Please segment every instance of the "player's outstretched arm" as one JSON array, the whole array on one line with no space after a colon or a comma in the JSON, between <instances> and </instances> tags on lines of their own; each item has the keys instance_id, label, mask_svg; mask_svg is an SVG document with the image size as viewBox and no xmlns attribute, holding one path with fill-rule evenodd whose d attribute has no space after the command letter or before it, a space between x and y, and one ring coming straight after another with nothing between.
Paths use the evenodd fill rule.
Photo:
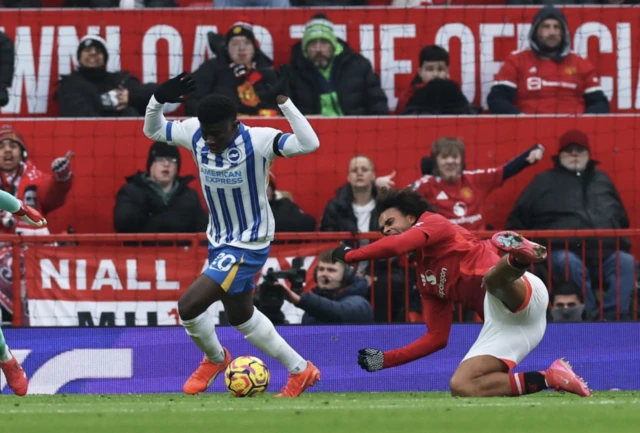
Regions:
<instances>
[{"instance_id":1,"label":"player's outstretched arm","mask_svg":"<svg viewBox=\"0 0 640 433\"><path fill-rule=\"evenodd\" d=\"M176 137L181 137L180 124L177 122L170 122L165 119L163 112L163 105L166 103L173 103L184 102L183 96L193 92L196 88L195 82L190 76L183 72L179 75L162 83L156 90L154 94L150 99L145 112L144 133L150 140L166 142L176 141Z\"/></svg>"},{"instance_id":2,"label":"player's outstretched arm","mask_svg":"<svg viewBox=\"0 0 640 433\"><path fill-rule=\"evenodd\" d=\"M428 239L427 234L419 230L411 229L399 235L387 236L368 245L358 249L352 249L344 246L334 249L333 256L334 261L341 261L347 263L356 263L362 261L376 259L381 259L395 257L414 250L423 246L427 243Z\"/></svg>"},{"instance_id":3,"label":"player's outstretched arm","mask_svg":"<svg viewBox=\"0 0 640 433\"><path fill-rule=\"evenodd\" d=\"M422 316L429 330L422 337L406 346L385 352L375 349L368 348L359 350L358 361L359 365L364 369L371 372L405 364L432 354L446 347L452 322L453 304L449 301L436 298L424 297L422 301Z\"/></svg>"},{"instance_id":4,"label":"player's outstretched arm","mask_svg":"<svg viewBox=\"0 0 640 433\"><path fill-rule=\"evenodd\" d=\"M281 110L287 119L293 131L292 135L286 134L281 137L278 147L283 155L288 156L302 155L311 153L318 149L320 145L319 138L308 121L289 98L283 95L278 95L276 99Z\"/></svg>"},{"instance_id":5,"label":"player's outstretched arm","mask_svg":"<svg viewBox=\"0 0 640 433\"><path fill-rule=\"evenodd\" d=\"M12 195L4 191L0 190L0 209L8 212L16 216L31 225L37 227L43 227L47 225L46 219L36 210L28 206L23 205L23 203Z\"/></svg>"}]
</instances>

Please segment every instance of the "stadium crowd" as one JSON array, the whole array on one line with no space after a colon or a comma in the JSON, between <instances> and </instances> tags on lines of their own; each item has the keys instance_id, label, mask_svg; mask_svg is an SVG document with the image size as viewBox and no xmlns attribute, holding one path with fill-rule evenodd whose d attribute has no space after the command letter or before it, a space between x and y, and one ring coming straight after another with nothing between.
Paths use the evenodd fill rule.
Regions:
<instances>
[{"instance_id":1,"label":"stadium crowd","mask_svg":"<svg viewBox=\"0 0 640 433\"><path fill-rule=\"evenodd\" d=\"M472 106L449 73L449 54L442 46L428 45L417 51L418 67L409 87L401 91L396 110L391 112L382 84L369 61L337 36L329 12L311 15L301 40L291 47L290 64L277 65L261 50L249 18L239 20L224 34L209 34L209 45L215 56L192 72L198 90L186 98L186 115L195 115L200 100L210 93L225 94L236 103L239 114L250 116L279 116L275 91L289 95L303 114L329 117L403 115L482 115L482 107ZM505 224L509 230L595 229L629 229L629 219L616 187L591 156L592 144L585 133L575 129L562 135L558 142L532 143L530 149L499 166L470 171L464 169L467 143L452 137L438 137L422 160L422 177L408 186L426 197L445 218L470 230L495 229L485 223L483 205L485 197L509 179L545 158L553 158L553 168L537 175L520 196ZM487 99L488 114L609 114L609 103L593 64L570 51L570 36L566 19L561 11L546 5L535 15L529 36L530 48L509 55L497 75ZM632 318L637 261L630 253L630 241L605 238L603 248L592 238L584 246L579 239L559 240L551 254L553 286L551 320L616 320L618 304L621 320ZM395 322L420 314L414 287L409 314L404 310L405 262L400 259L375 263L373 271L366 262L351 273L321 256L315 277L316 287L301 294L284 287L280 296L306 312L302 323L386 321L389 307ZM180 176L180 153L173 147L157 141L150 146L146 168L130 175L118 193L114 213L114 230L119 233L195 233L205 231L208 219L196 193L189 185L194 176ZM58 81L55 96L62 117L143 117L148 100L157 88L157 83L144 83L127 71L107 72L108 46L100 36L88 35L82 38L77 49L78 68ZM394 184L394 173L377 173L372 157L357 155L343 168L347 182L337 190L318 221L303 212L272 174L269 186L269 200L274 214L277 232L310 232L314 231L362 233L379 231L375 200L380 189L407 186ZM46 214L62 206L73 182L70 154L54 159L49 170L39 171L28 159L29 145L14 126L0 128L1 188ZM466 2L392 1L214 0L213 7L265 7L334 6L461 4ZM8 103L14 63L13 42L0 31L0 106ZM67 1L63 7L180 7L183 3L171 0ZM636 3L622 0L548 1L505 0L494 4L609 4ZM4 232L24 232L28 230L6 213L0 219ZM4 7L46 7L44 0L4 1ZM548 269L539 265L535 270L546 281ZM603 281L604 297L597 299L598 281ZM409 272L409 286L415 287L415 277ZM388 298L388 280L392 281L392 296Z\"/></svg>"}]
</instances>

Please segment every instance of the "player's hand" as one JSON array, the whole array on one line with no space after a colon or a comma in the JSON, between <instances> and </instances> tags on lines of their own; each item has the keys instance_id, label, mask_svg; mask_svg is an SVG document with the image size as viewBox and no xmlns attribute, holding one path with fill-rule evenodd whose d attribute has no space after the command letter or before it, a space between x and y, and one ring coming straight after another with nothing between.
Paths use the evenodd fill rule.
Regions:
<instances>
[{"instance_id":1,"label":"player's hand","mask_svg":"<svg viewBox=\"0 0 640 433\"><path fill-rule=\"evenodd\" d=\"M74 152L68 151L66 155L62 157L56 158L52 163L52 168L56 181L60 182L64 182L68 180L71 176L71 167L70 163L73 156L74 156Z\"/></svg>"},{"instance_id":2,"label":"player's hand","mask_svg":"<svg viewBox=\"0 0 640 433\"><path fill-rule=\"evenodd\" d=\"M184 102L183 96L191 93L196 90L196 83L191 76L184 72L181 73L181 74L162 83L156 90L154 94L156 100L160 103L175 103Z\"/></svg>"},{"instance_id":3,"label":"player's hand","mask_svg":"<svg viewBox=\"0 0 640 433\"><path fill-rule=\"evenodd\" d=\"M377 349L367 348L359 350L358 355L358 363L361 368L369 372L374 372L383 369L384 361L384 356L383 352Z\"/></svg>"},{"instance_id":4,"label":"player's hand","mask_svg":"<svg viewBox=\"0 0 640 433\"><path fill-rule=\"evenodd\" d=\"M279 68L277 75L278 77L276 82L274 85L268 84L266 86L268 92L273 96L270 97L275 97L277 103L282 104L286 102L290 93L291 66L284 64Z\"/></svg>"},{"instance_id":5,"label":"player's hand","mask_svg":"<svg viewBox=\"0 0 640 433\"><path fill-rule=\"evenodd\" d=\"M333 263L340 262L347 264L346 257L346 253L351 250L352 250L352 248L342 245L339 247L334 249L332 252L331 258Z\"/></svg>"},{"instance_id":6,"label":"player's hand","mask_svg":"<svg viewBox=\"0 0 640 433\"><path fill-rule=\"evenodd\" d=\"M543 158L544 152L545 149L543 145L539 144L537 144L535 149L531 150L526 159L529 164L534 164L541 160Z\"/></svg>"},{"instance_id":7,"label":"player's hand","mask_svg":"<svg viewBox=\"0 0 640 433\"><path fill-rule=\"evenodd\" d=\"M19 210L12 215L14 215L31 225L37 227L43 227L47 225L46 219L36 210L30 207L25 205L21 201L21 206Z\"/></svg>"},{"instance_id":8,"label":"player's hand","mask_svg":"<svg viewBox=\"0 0 640 433\"><path fill-rule=\"evenodd\" d=\"M392 188L395 186L395 182L393 180L396 174L396 173L395 169L392 173L386 176L383 176L376 178L375 183L376 187L382 189L387 189Z\"/></svg>"}]
</instances>

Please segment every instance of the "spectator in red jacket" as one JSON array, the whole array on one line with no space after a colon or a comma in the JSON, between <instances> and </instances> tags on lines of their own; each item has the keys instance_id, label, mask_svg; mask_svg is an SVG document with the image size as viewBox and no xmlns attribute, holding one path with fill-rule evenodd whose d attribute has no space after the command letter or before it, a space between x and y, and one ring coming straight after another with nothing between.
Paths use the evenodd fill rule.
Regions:
<instances>
[{"instance_id":1,"label":"spectator in red jacket","mask_svg":"<svg viewBox=\"0 0 640 433\"><path fill-rule=\"evenodd\" d=\"M570 36L566 19L562 12L549 6L540 10L535 17L529 34L531 48L510 54L505 61L496 78L487 100L490 112L497 114L556 114L609 113L609 102L602 89L597 72L588 60L570 52Z\"/></svg>"},{"instance_id":2,"label":"spectator in red jacket","mask_svg":"<svg viewBox=\"0 0 640 433\"><path fill-rule=\"evenodd\" d=\"M441 137L432 144L431 157L423 158L422 171L424 176L408 186L419 192L436 208L437 212L453 223L461 226L471 231L478 230L483 230L487 228L484 218L484 200L493 190L501 186L509 178L517 174L530 165L537 163L543 157L544 147L538 144L532 147L502 166L487 169L465 170L465 144L460 139L448 137ZM375 184L380 188L392 187L394 174L377 178Z\"/></svg>"},{"instance_id":3,"label":"spectator in red jacket","mask_svg":"<svg viewBox=\"0 0 640 433\"><path fill-rule=\"evenodd\" d=\"M70 151L63 157L56 158L52 163L52 174L45 173L36 168L34 164L28 160L28 155L24 140L21 134L14 130L11 126L5 125L0 130L0 153L3 157L0 161L0 187L26 204L36 209L45 216L63 205L72 185L72 176L70 160L73 155ZM35 230L26 223L14 217L9 212L0 212L0 231L30 233L29 230ZM43 231L48 229L35 229Z\"/></svg>"}]
</instances>

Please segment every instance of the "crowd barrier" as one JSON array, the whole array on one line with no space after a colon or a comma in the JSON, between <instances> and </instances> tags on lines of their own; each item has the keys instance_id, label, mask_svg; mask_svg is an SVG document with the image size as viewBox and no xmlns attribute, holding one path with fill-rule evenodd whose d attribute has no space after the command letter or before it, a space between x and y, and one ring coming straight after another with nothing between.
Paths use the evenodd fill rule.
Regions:
<instances>
[{"instance_id":1,"label":"crowd barrier","mask_svg":"<svg viewBox=\"0 0 640 433\"><path fill-rule=\"evenodd\" d=\"M183 384L202 359L202 354L180 327L159 328L29 328L3 330L14 355L22 364L30 380L29 394L116 394L181 393ZM370 373L363 370L357 365L357 353L360 348L371 347L387 350L407 344L421 336L426 329L420 325L302 326L280 326L277 331L306 359L310 359L322 372L321 381L306 392L406 392L449 391L449 378L479 334L482 325L453 325L447 348L427 357L396 368ZM640 358L640 323L587 323L583 324L550 324L542 341L517 368L518 372L543 371L557 358L565 357L588 383L590 388L597 391L622 390L640 390L640 376L636 373ZM269 392L279 391L285 383L289 373L279 362L264 355L231 326L216 327L219 339L234 357L245 355L257 356L267 363L271 376ZM220 377L206 392L225 393L224 380ZM12 393L3 381L0 385L3 395Z\"/></svg>"},{"instance_id":2,"label":"crowd barrier","mask_svg":"<svg viewBox=\"0 0 640 433\"><path fill-rule=\"evenodd\" d=\"M180 324L176 301L208 264L205 238L203 234L183 235L170 234L154 235L99 235L0 236L0 242L10 245L1 261L0 272L3 285L0 300L4 307L12 312L14 326L85 326L94 327L117 326L168 326ZM420 321L419 314L412 316L411 298L415 273L411 262L405 256L393 264L395 270L399 270L400 278L392 278L392 260L370 264L368 271L374 284L370 292L370 301L379 322ZM302 233L298 234L278 234L262 271L256 275L256 284L260 284L267 269L290 270L294 258L302 256L306 277L305 292L314 288L313 273L319 253L344 241L376 240L381 235L374 233L354 236L344 233ZM545 239L551 257L553 241L559 239L580 239L583 246L588 239L597 239L592 250L583 249L580 255L583 262L589 257L602 263L602 243L604 238L616 238L619 250L621 237L629 238L635 247L632 251L637 258L640 229L625 230L521 232L530 238ZM632 288L626 291L632 299L620 300L620 278L616 288L616 318L621 319L620 305L631 305L631 319L638 320L637 276L634 265ZM300 323L303 312L285 301L282 310L290 324ZM600 264L599 280L593 282L594 298L601 300L606 289ZM224 323L223 307L219 302L209 308L217 323ZM550 260L542 265L547 271L545 282L551 293L554 285ZM492 232L477 232L479 238L488 238ZM467 320L459 308L456 321ZM603 318L603 302L599 303L599 314ZM583 279L581 286L584 293L587 288ZM615 273L620 274L619 258ZM290 284L282 279L281 284Z\"/></svg>"},{"instance_id":3,"label":"crowd barrier","mask_svg":"<svg viewBox=\"0 0 640 433\"><path fill-rule=\"evenodd\" d=\"M348 162L356 154L368 155L375 164L377 175L386 175L396 170L395 182L398 187L406 186L420 177L420 159L430 153L431 143L443 136L459 137L466 142L465 167L470 170L500 166L538 142L547 149L543 160L509 180L484 200L484 216L487 223L496 228L502 227L519 195L535 175L553 166L552 156L557 154L559 136L576 127L589 135L592 158L599 161L598 168L608 174L616 186L628 213L631 227L638 227L640 211L640 152L639 115L614 115L592 117L545 116L537 117L492 116L444 117L312 118L311 123L320 138L321 148L313 154L286 159L277 158L270 169L275 173L277 189L291 192L294 202L319 222L327 202L334 197L336 189L347 182ZM110 120L38 119L7 120L24 135L29 157L42 171L49 172L52 160L71 151L76 152L72 162L74 184L63 207L47 216L52 233L59 233L71 226L75 233L109 233L114 231L113 212L117 192L126 182L125 177L146 169L150 141L142 133L143 119ZM284 118L241 119L249 126L268 126L291 132L290 126ZM182 161L180 175L199 175L188 149L181 149ZM197 180L189 185L201 194Z\"/></svg>"},{"instance_id":4,"label":"crowd barrier","mask_svg":"<svg viewBox=\"0 0 640 433\"><path fill-rule=\"evenodd\" d=\"M290 61L291 48L302 36L305 24L320 10L306 9L178 9L136 11L100 9L85 10L55 9L29 10L4 10L1 28L14 40L16 48L16 66L9 104L0 110L3 115L36 116L55 116L59 111L53 95L58 78L73 71L79 39L87 33L103 35L109 53L108 70L127 70L143 82L161 82L184 71L194 71L213 54L207 44L207 33L211 31L223 34L238 20L249 19L255 24L255 35L263 51L273 59L276 67ZM347 41L351 48L368 59L379 76L392 110L418 67L418 53L424 45L438 44L450 51L452 78L460 83L467 99L483 106L495 76L509 52L528 46L527 35L537 8L468 6L462 7L389 8L331 8L324 10L335 24L337 36ZM640 100L637 59L640 52L640 9L616 6L595 7L565 7L573 50L591 61L602 78L602 85L611 102L612 112L631 113L640 111ZM182 112L177 104L171 107L177 115Z\"/></svg>"}]
</instances>

